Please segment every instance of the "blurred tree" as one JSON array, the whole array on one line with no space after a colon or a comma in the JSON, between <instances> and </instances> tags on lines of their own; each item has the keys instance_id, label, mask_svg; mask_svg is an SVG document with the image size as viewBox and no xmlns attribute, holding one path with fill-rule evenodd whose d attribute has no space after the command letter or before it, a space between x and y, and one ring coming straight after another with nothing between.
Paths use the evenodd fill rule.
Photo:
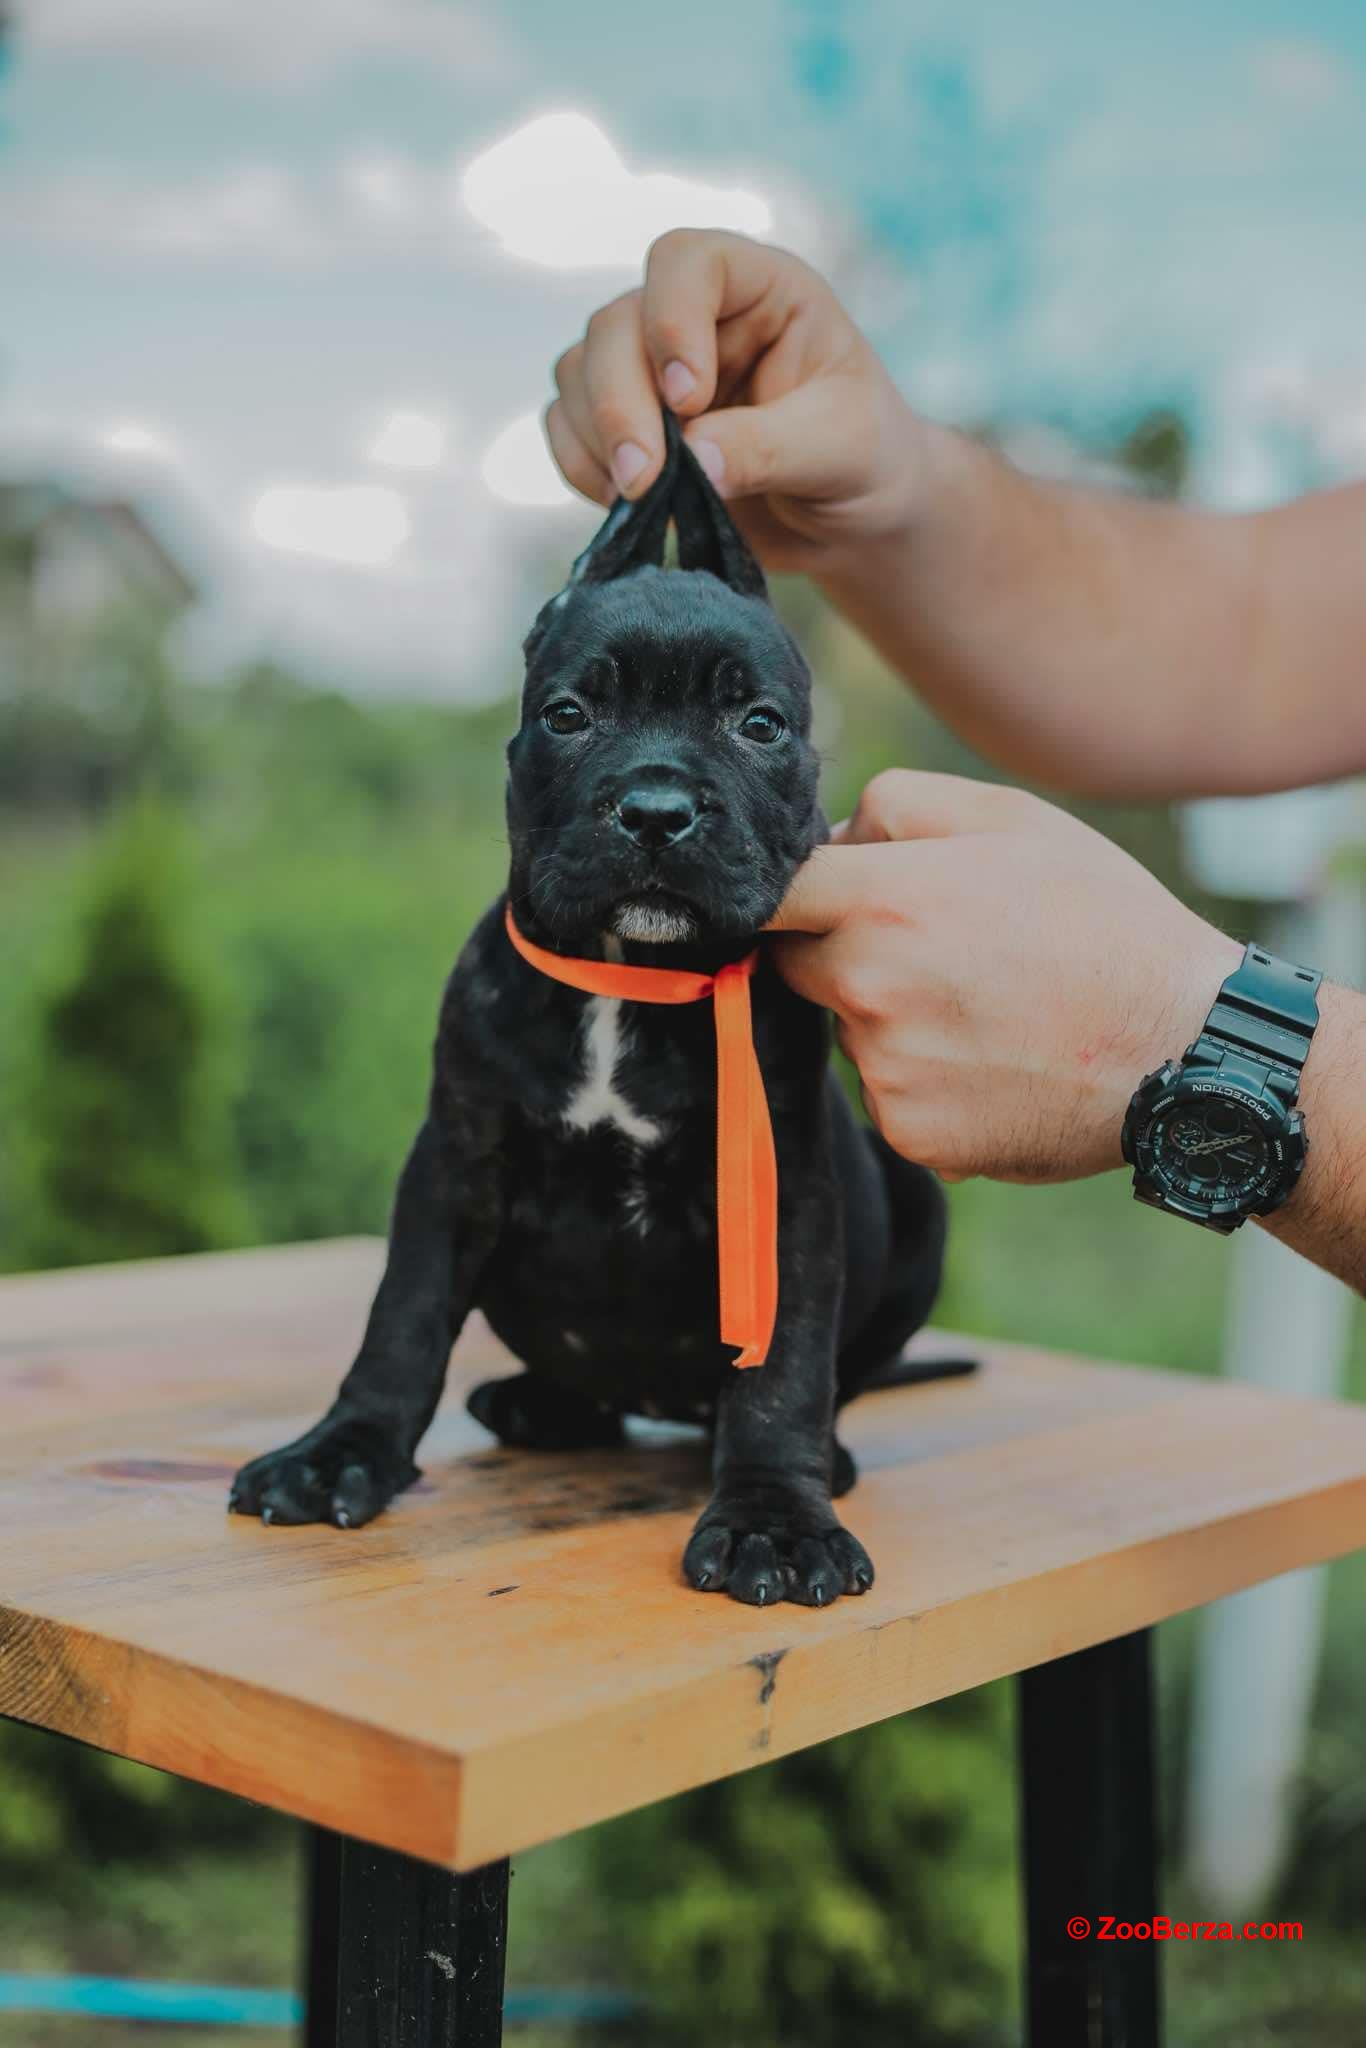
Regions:
<instances>
[{"instance_id":1,"label":"blurred tree","mask_svg":"<svg viewBox=\"0 0 1366 2048\"><path fill-rule=\"evenodd\" d=\"M147 799L121 821L100 855L70 964L41 1005L31 1078L23 1101L26 1200L16 1205L15 1226L22 1259L45 1267L192 1251L242 1241L243 1220L228 1112L231 1097L224 1001L186 942L191 913L176 830L163 808Z\"/></svg>"},{"instance_id":2,"label":"blurred tree","mask_svg":"<svg viewBox=\"0 0 1366 2048\"><path fill-rule=\"evenodd\" d=\"M595 1830L589 1841L591 1862L623 1942L626 1963L671 2032L721 2048L837 2048L914 2040L922 2048L983 2048L1009 2039L1018 1918L1012 1854L1013 1789L1007 1692L1000 1685L949 1700Z\"/></svg>"},{"instance_id":3,"label":"blurred tree","mask_svg":"<svg viewBox=\"0 0 1366 2048\"><path fill-rule=\"evenodd\" d=\"M128 604L73 623L31 619L7 587L5 556L0 548L0 805L36 812L104 814L111 806L145 791L183 800L193 793L200 770L192 718L193 694L180 682L167 648L168 614L153 604ZM11 541L12 550L24 546L23 536Z\"/></svg>"},{"instance_id":4,"label":"blurred tree","mask_svg":"<svg viewBox=\"0 0 1366 2048\"><path fill-rule=\"evenodd\" d=\"M1183 494L1188 478L1191 460L1191 436L1185 419L1175 410L1158 408L1143 415L1137 423L1119 442L1114 459L1137 482L1155 495L1176 498Z\"/></svg>"}]
</instances>

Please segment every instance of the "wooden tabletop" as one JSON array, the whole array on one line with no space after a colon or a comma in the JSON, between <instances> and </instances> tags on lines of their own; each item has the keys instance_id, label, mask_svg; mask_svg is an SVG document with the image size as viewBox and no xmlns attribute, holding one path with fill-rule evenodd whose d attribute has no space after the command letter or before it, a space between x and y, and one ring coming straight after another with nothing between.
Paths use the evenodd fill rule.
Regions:
<instances>
[{"instance_id":1,"label":"wooden tabletop","mask_svg":"<svg viewBox=\"0 0 1366 2048\"><path fill-rule=\"evenodd\" d=\"M463 1868L1148 1623L1290 1568L1349 1552L1366 1542L1366 1410L991 1344L978 1378L866 1397L844 1420L865 1475L843 1509L879 1569L873 1592L822 1610L749 1608L683 1587L677 1561L707 1481L699 1443L657 1430L621 1452L537 1456L499 1451L462 1412L465 1383L512 1364L481 1325L461 1339L444 1408L423 1451L427 1479L363 1532L268 1527L224 1512L235 1465L315 1420L352 1352L381 1259L374 1241L351 1241L0 1281L0 1711L437 1862Z\"/></svg>"}]
</instances>

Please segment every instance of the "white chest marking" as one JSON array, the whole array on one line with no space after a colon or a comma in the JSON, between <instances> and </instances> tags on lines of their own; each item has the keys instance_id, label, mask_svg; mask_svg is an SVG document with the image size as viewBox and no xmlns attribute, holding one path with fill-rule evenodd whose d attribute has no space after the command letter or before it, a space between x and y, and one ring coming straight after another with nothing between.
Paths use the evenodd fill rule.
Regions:
<instances>
[{"instance_id":1,"label":"white chest marking","mask_svg":"<svg viewBox=\"0 0 1366 2048\"><path fill-rule=\"evenodd\" d=\"M586 1130L606 1121L634 1143L643 1147L657 1143L663 1135L659 1124L638 1114L615 1086L615 1072L623 1047L622 1003L616 999L593 996L586 1005L582 1030L584 1058L583 1077L562 1114L570 1128Z\"/></svg>"}]
</instances>

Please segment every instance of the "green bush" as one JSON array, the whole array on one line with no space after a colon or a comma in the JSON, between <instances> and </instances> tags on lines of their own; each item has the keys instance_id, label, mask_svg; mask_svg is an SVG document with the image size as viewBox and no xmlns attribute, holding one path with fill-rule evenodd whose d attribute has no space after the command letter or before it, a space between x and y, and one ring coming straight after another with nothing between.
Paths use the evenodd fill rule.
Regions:
<instances>
[{"instance_id":1,"label":"green bush","mask_svg":"<svg viewBox=\"0 0 1366 2048\"><path fill-rule=\"evenodd\" d=\"M850 2039L867 2048L913 2040L922 2048L979 2048L1004 2040L1017 1952L1017 1906L1012 1854L1014 1801L1007 1690L998 1686L967 1694L620 1820L591 1837L591 1864L630 1971L669 2032L719 2048L836 2048Z\"/></svg>"},{"instance_id":2,"label":"green bush","mask_svg":"<svg viewBox=\"0 0 1366 2048\"><path fill-rule=\"evenodd\" d=\"M100 850L71 958L40 1006L29 1081L23 1091L21 1144L26 1197L16 1208L20 1263L54 1266L191 1252L241 1242L244 1223L229 1115L231 1029L223 996L190 946L191 901L185 885L177 831L160 805L145 801L120 821Z\"/></svg>"}]
</instances>

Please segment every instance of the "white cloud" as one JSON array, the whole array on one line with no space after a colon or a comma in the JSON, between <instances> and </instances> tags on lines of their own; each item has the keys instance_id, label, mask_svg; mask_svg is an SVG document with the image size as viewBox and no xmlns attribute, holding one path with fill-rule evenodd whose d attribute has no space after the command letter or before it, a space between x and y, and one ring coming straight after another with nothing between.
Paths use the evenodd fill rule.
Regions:
<instances>
[{"instance_id":1,"label":"white cloud","mask_svg":"<svg viewBox=\"0 0 1366 2048\"><path fill-rule=\"evenodd\" d=\"M455 0L287 0L235 0L231 6L220 0L19 0L18 21L24 47L33 52L122 58L287 88L311 83L347 66L389 59L435 67L467 83L507 76L515 67L506 30L491 7L455 4Z\"/></svg>"},{"instance_id":2,"label":"white cloud","mask_svg":"<svg viewBox=\"0 0 1366 2048\"><path fill-rule=\"evenodd\" d=\"M434 469L441 463L446 450L447 428L444 421L424 414L408 411L396 411L389 414L372 439L366 451L369 460L383 466L411 470Z\"/></svg>"},{"instance_id":3,"label":"white cloud","mask_svg":"<svg viewBox=\"0 0 1366 2048\"><path fill-rule=\"evenodd\" d=\"M176 451L169 437L159 430L137 421L126 421L114 424L102 431L98 437L101 446L116 454L162 461L173 460Z\"/></svg>"},{"instance_id":4,"label":"white cloud","mask_svg":"<svg viewBox=\"0 0 1366 2048\"><path fill-rule=\"evenodd\" d=\"M423 178L414 165L394 151L376 148L348 158L340 165L338 176L342 189L357 214L386 225L409 221L422 209L425 199Z\"/></svg>"},{"instance_id":5,"label":"white cloud","mask_svg":"<svg viewBox=\"0 0 1366 2048\"><path fill-rule=\"evenodd\" d=\"M491 443L481 463L481 474L489 491L508 504L531 507L561 506L577 502L561 478L547 449L538 414L529 412L513 420Z\"/></svg>"},{"instance_id":6,"label":"white cloud","mask_svg":"<svg viewBox=\"0 0 1366 2048\"><path fill-rule=\"evenodd\" d=\"M1312 37L1263 38L1250 46L1249 63L1255 82L1263 92L1299 111L1310 112L1343 102L1351 93L1355 81L1346 60Z\"/></svg>"},{"instance_id":7,"label":"white cloud","mask_svg":"<svg viewBox=\"0 0 1366 2048\"><path fill-rule=\"evenodd\" d=\"M301 171L270 159L247 159L177 178L82 166L0 177L0 242L15 241L44 250L75 249L103 264L131 256L154 262L229 262L251 257L283 268L468 263L486 246L471 216L498 235L508 252L554 270L639 267L651 239L674 225L721 226L761 234L772 222L768 202L754 193L667 174L632 174L601 130L581 115L562 115L531 122L468 164L459 183L465 206L454 205L452 165L429 166L382 142L343 155L330 165ZM803 227L801 208L785 205L785 223Z\"/></svg>"},{"instance_id":8,"label":"white cloud","mask_svg":"<svg viewBox=\"0 0 1366 2048\"><path fill-rule=\"evenodd\" d=\"M269 547L354 567L380 567L390 562L410 535L410 519L402 496L387 487L365 485L330 488L280 484L263 489L250 510L250 530Z\"/></svg>"},{"instance_id":9,"label":"white cloud","mask_svg":"<svg viewBox=\"0 0 1366 2048\"><path fill-rule=\"evenodd\" d=\"M605 133L583 114L564 112L535 118L477 156L460 179L460 197L475 218L499 237L508 253L552 269L638 268L652 239L669 228L686 225L727 228L757 236L771 225L771 210L762 196L737 188L722 188L665 173L631 173Z\"/></svg>"}]
</instances>

